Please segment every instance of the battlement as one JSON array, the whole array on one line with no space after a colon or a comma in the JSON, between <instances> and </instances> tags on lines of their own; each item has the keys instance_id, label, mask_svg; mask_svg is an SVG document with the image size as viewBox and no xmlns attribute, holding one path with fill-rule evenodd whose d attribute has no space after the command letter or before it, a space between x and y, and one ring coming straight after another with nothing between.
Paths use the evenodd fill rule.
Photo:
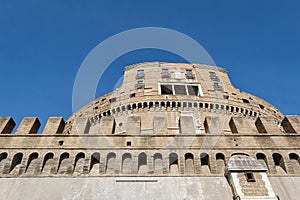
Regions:
<instances>
[{"instance_id":1,"label":"battlement","mask_svg":"<svg viewBox=\"0 0 300 200\"><path fill-rule=\"evenodd\" d=\"M17 128L15 133L11 133L16 125L12 117L0 117L0 144L1 148L0 157L0 177L32 176L146 176L222 176L228 159L236 153L241 153L255 158L266 167L268 174L279 176L300 176L300 169L299 160L300 150L298 145L300 141L299 136L299 116L286 116L278 126L275 121L265 117L253 118L231 114L226 116L220 133L216 132L216 126L220 126L223 114L208 115L198 124L201 128L199 133L190 115L184 115L180 118L178 133L176 127L170 129L166 126L158 125L165 119L160 117L154 126L163 128L151 135L148 129L144 135L143 118L131 118L130 129L120 134L114 124L114 115L89 118L80 117L75 119L70 132L65 132L67 126L62 117L49 117L44 129L39 134L40 121L35 117L25 117ZM210 150L202 147L204 140L216 140L216 144ZM185 147L185 141L191 141L188 147Z\"/></svg>"},{"instance_id":2,"label":"battlement","mask_svg":"<svg viewBox=\"0 0 300 200\"><path fill-rule=\"evenodd\" d=\"M37 134L41 125L40 120L36 117L24 117L14 133L12 133L13 129L15 128L16 124L12 117L0 117L0 133L3 134L14 134L18 135L31 134ZM65 123L62 117L50 117L47 122L44 129L41 133L44 134L60 134L64 131Z\"/></svg>"},{"instance_id":3,"label":"battlement","mask_svg":"<svg viewBox=\"0 0 300 200\"><path fill-rule=\"evenodd\" d=\"M281 122L263 116L257 117L238 115L235 113L227 114L229 113L214 113L215 111L209 110L214 114L214 118L208 115L196 124L192 117L182 116L177 119L178 120L182 119L182 123L179 123L177 128L172 127L178 130L177 134L181 134L179 129L189 129L189 135L204 134L223 134L228 133L257 134L300 134L300 116L285 116ZM41 124L37 117L24 117L14 133L12 132L16 125L15 121L10 117L0 117L0 134L7 134L21 135L32 134L38 134L38 133L51 135L60 134L72 134L79 135L83 134L100 135L112 135L118 133L118 131L115 126L116 117L114 115L85 117L76 117L72 125L72 130L66 127L67 124L62 117L50 117L45 126L44 130L39 131ZM139 124L146 124L142 121L149 119L137 118L137 131L133 132L134 124L130 127L131 131L122 131L123 134L132 135L140 135L143 131L143 127ZM223 126L219 129L220 133L216 132L213 133L209 130L217 130L214 128L220 123L220 119L224 121ZM166 131L163 131L168 134L168 126L166 126ZM152 129L152 134L156 134L153 127ZM176 124L175 119L171 123ZM161 118L158 120L165 120L165 118ZM203 131L196 131L197 128ZM172 131L173 134L177 132Z\"/></svg>"}]
</instances>

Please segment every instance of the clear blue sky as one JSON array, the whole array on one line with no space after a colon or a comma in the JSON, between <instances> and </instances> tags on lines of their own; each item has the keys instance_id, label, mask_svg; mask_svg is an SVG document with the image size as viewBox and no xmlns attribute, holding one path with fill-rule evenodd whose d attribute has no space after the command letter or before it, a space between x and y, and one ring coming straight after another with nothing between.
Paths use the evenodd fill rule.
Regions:
<instances>
[{"instance_id":1,"label":"clear blue sky","mask_svg":"<svg viewBox=\"0 0 300 200\"><path fill-rule=\"evenodd\" d=\"M300 65L300 22L299 1L268 1L250 0L246 1L236 0L212 0L206 1L198 0L179 3L184 1L132 1L82 1L41 0L29 1L1 0L0 5L0 91L1 95L0 106L0 116L13 116L18 124L23 116L38 116L44 125L49 116L58 115L66 118L72 114L72 89L76 74L83 60L92 49L102 41L113 35L128 29L151 26L158 27L163 27L179 31L193 38L201 44L213 58L217 65L225 68L229 71L232 82L236 87L265 99L277 107L285 114L300 114L299 98L300 99L299 79ZM157 50L139 50L122 56L111 65L105 73L107 78L100 81L98 88L97 97L112 90L117 81L122 75L124 66L140 62L151 61L184 62L182 58L170 53Z\"/></svg>"}]
</instances>

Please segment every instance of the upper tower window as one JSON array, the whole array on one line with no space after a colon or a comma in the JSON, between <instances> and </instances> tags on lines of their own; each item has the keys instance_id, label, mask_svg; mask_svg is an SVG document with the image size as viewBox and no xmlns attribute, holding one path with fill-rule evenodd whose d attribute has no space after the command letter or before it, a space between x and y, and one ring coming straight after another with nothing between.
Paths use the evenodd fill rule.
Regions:
<instances>
[{"instance_id":1,"label":"upper tower window","mask_svg":"<svg viewBox=\"0 0 300 200\"><path fill-rule=\"evenodd\" d=\"M214 85L213 85L215 90L223 90L222 86L217 82L215 82Z\"/></svg>"},{"instance_id":2,"label":"upper tower window","mask_svg":"<svg viewBox=\"0 0 300 200\"><path fill-rule=\"evenodd\" d=\"M142 88L144 87L144 83L143 80L138 80L136 86L137 89Z\"/></svg>"},{"instance_id":3,"label":"upper tower window","mask_svg":"<svg viewBox=\"0 0 300 200\"><path fill-rule=\"evenodd\" d=\"M186 86L184 85L174 85L175 93L177 95L187 95Z\"/></svg>"},{"instance_id":4,"label":"upper tower window","mask_svg":"<svg viewBox=\"0 0 300 200\"><path fill-rule=\"evenodd\" d=\"M186 70L186 77L189 79L193 79L194 77L193 71L191 70Z\"/></svg>"},{"instance_id":5,"label":"upper tower window","mask_svg":"<svg viewBox=\"0 0 300 200\"><path fill-rule=\"evenodd\" d=\"M136 86L136 88L143 88L144 87L144 83L143 80L138 80Z\"/></svg>"},{"instance_id":6,"label":"upper tower window","mask_svg":"<svg viewBox=\"0 0 300 200\"><path fill-rule=\"evenodd\" d=\"M167 95L171 94L172 96L173 92L172 85L161 85L161 94L166 94Z\"/></svg>"},{"instance_id":7,"label":"upper tower window","mask_svg":"<svg viewBox=\"0 0 300 200\"><path fill-rule=\"evenodd\" d=\"M215 72L209 72L209 76L211 80L217 80L215 81L219 80Z\"/></svg>"},{"instance_id":8,"label":"upper tower window","mask_svg":"<svg viewBox=\"0 0 300 200\"><path fill-rule=\"evenodd\" d=\"M200 85L198 84L174 84L168 83L166 84L159 84L160 92L161 95L181 95L198 96L203 96L203 93Z\"/></svg>"},{"instance_id":9,"label":"upper tower window","mask_svg":"<svg viewBox=\"0 0 300 200\"><path fill-rule=\"evenodd\" d=\"M192 85L188 85L187 87L189 95L198 96L199 92L199 87L197 86Z\"/></svg>"},{"instance_id":10,"label":"upper tower window","mask_svg":"<svg viewBox=\"0 0 300 200\"><path fill-rule=\"evenodd\" d=\"M143 70L138 70L136 76L136 78L140 79L138 78L144 78L144 70L142 69Z\"/></svg>"},{"instance_id":11,"label":"upper tower window","mask_svg":"<svg viewBox=\"0 0 300 200\"><path fill-rule=\"evenodd\" d=\"M170 76L170 74L168 69L162 69L162 74L161 72L162 78L169 78Z\"/></svg>"}]
</instances>

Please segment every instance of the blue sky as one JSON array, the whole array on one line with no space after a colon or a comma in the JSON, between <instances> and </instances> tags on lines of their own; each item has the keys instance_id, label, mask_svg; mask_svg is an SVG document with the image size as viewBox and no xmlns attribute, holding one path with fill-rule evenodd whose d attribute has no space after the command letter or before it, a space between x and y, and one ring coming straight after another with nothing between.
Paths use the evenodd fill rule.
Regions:
<instances>
[{"instance_id":1,"label":"blue sky","mask_svg":"<svg viewBox=\"0 0 300 200\"><path fill-rule=\"evenodd\" d=\"M220 1L214 0L206 1L198 0L185 2L181 1L104 1L84 0L72 1L46 0L25 1L3 0L0 4L0 88L1 97L0 104L0 116L12 116L18 124L23 116L38 116L44 125L49 116L62 116L66 119L72 112L72 93L73 85L77 71L88 53L101 42L113 35L129 29L141 27L162 27L179 31L191 37L201 44L212 57L218 66L224 67L228 70L233 84L242 90L263 98L277 107L285 114L300 114L299 102L300 96L299 82L300 48L300 14L298 1L264 1L252 0L244 1L236 0ZM97 97L112 90L118 80L122 75L124 66L140 62L151 61L186 62L182 57L160 50L146 49L132 52L122 56L110 65L98 86Z\"/></svg>"}]
</instances>

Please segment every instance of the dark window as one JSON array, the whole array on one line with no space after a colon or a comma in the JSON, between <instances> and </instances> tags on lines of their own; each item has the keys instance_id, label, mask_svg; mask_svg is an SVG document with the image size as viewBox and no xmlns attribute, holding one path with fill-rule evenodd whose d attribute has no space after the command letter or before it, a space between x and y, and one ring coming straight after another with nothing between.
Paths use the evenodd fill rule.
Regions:
<instances>
[{"instance_id":1,"label":"dark window","mask_svg":"<svg viewBox=\"0 0 300 200\"><path fill-rule=\"evenodd\" d=\"M177 154L173 153L172 152L169 156L169 164L170 166L174 164L178 165L178 158Z\"/></svg>"},{"instance_id":2,"label":"dark window","mask_svg":"<svg viewBox=\"0 0 300 200\"><path fill-rule=\"evenodd\" d=\"M208 154L204 153L201 153L200 157L201 165L201 166L208 165L209 165L209 158Z\"/></svg>"},{"instance_id":3,"label":"dark window","mask_svg":"<svg viewBox=\"0 0 300 200\"><path fill-rule=\"evenodd\" d=\"M198 86L187 86L189 95L198 96L198 92L199 92Z\"/></svg>"},{"instance_id":4,"label":"dark window","mask_svg":"<svg viewBox=\"0 0 300 200\"><path fill-rule=\"evenodd\" d=\"M162 95L166 94L167 95L184 95L197 96L201 95L199 93L199 86L197 85L179 85L167 84L165 85L160 85L161 93Z\"/></svg>"},{"instance_id":5,"label":"dark window","mask_svg":"<svg viewBox=\"0 0 300 200\"><path fill-rule=\"evenodd\" d=\"M229 99L229 96L227 95L223 95L224 100L225 99Z\"/></svg>"},{"instance_id":6,"label":"dark window","mask_svg":"<svg viewBox=\"0 0 300 200\"><path fill-rule=\"evenodd\" d=\"M172 87L172 85L161 85L161 94L173 94Z\"/></svg>"},{"instance_id":7,"label":"dark window","mask_svg":"<svg viewBox=\"0 0 300 200\"><path fill-rule=\"evenodd\" d=\"M188 95L186 93L186 89L184 85L176 85L174 86L175 90L175 94L178 95Z\"/></svg>"},{"instance_id":8,"label":"dark window","mask_svg":"<svg viewBox=\"0 0 300 200\"><path fill-rule=\"evenodd\" d=\"M130 98L135 97L136 93L132 93L131 95L130 93Z\"/></svg>"},{"instance_id":9,"label":"dark window","mask_svg":"<svg viewBox=\"0 0 300 200\"><path fill-rule=\"evenodd\" d=\"M116 102L116 98L112 98L108 101L111 103Z\"/></svg>"},{"instance_id":10,"label":"dark window","mask_svg":"<svg viewBox=\"0 0 300 200\"><path fill-rule=\"evenodd\" d=\"M127 141L126 145L129 146L131 146L131 141Z\"/></svg>"},{"instance_id":11,"label":"dark window","mask_svg":"<svg viewBox=\"0 0 300 200\"><path fill-rule=\"evenodd\" d=\"M246 175L247 182L255 182L255 180L254 176L252 172L245 172L245 177Z\"/></svg>"},{"instance_id":12,"label":"dark window","mask_svg":"<svg viewBox=\"0 0 300 200\"><path fill-rule=\"evenodd\" d=\"M246 99L242 99L243 103L245 103L249 104L250 102Z\"/></svg>"},{"instance_id":13,"label":"dark window","mask_svg":"<svg viewBox=\"0 0 300 200\"><path fill-rule=\"evenodd\" d=\"M259 103L259 107L262 109L264 109L264 106L260 104Z\"/></svg>"}]
</instances>

